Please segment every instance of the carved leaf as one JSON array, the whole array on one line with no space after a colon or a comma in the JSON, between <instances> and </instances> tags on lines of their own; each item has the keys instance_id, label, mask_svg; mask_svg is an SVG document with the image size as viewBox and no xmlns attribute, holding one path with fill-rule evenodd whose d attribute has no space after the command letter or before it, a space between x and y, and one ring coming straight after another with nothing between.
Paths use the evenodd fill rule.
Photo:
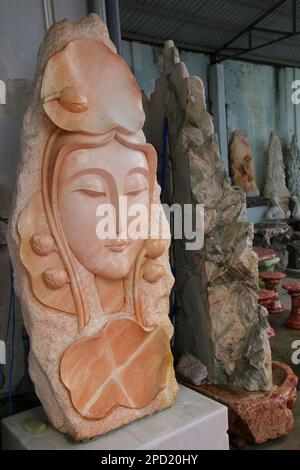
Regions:
<instances>
[{"instance_id":1,"label":"carved leaf","mask_svg":"<svg viewBox=\"0 0 300 470\"><path fill-rule=\"evenodd\" d=\"M130 408L142 408L148 405L157 394L164 386L165 369L169 365L172 358L169 347L169 338L163 329L157 326L149 332L134 321L129 319L118 319L109 322L99 334L75 342L64 352L61 362L60 371L62 381L70 393L73 406L82 416L92 419L99 419L109 414L115 408L119 406Z\"/></svg>"}]
</instances>

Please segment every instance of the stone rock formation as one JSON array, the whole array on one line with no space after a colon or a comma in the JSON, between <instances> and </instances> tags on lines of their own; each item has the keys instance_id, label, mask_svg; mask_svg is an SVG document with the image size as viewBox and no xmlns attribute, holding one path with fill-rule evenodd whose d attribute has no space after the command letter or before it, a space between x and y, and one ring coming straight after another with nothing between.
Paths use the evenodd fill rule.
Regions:
<instances>
[{"instance_id":1,"label":"stone rock formation","mask_svg":"<svg viewBox=\"0 0 300 470\"><path fill-rule=\"evenodd\" d=\"M287 183L290 194L295 197L300 198L300 151L297 144L297 138L293 133L290 145L286 152L286 156L285 160L286 166L286 171Z\"/></svg>"},{"instance_id":2,"label":"stone rock formation","mask_svg":"<svg viewBox=\"0 0 300 470\"><path fill-rule=\"evenodd\" d=\"M149 238L152 233L159 233L159 221L149 217L150 204L159 204L159 189L156 179L156 152L146 141L142 131L144 116L140 91L126 63L117 55L104 24L96 15L92 15L75 25L65 20L51 27L40 48L33 96L24 119L22 142L22 159L20 164L14 204L8 232L9 249L14 269L16 290L21 302L25 326L30 338L29 370L37 393L53 426L77 440L90 438L172 405L178 389L174 373L170 342L173 331L168 317L170 292L173 282L168 257L169 240ZM150 222L146 236L133 237L130 229L136 218L128 212L135 202L144 208L141 224ZM102 208L107 205L114 210L113 231L103 238L104 225L100 231ZM120 204L125 196L128 206L128 211Z\"/></svg>"},{"instance_id":3,"label":"stone rock formation","mask_svg":"<svg viewBox=\"0 0 300 470\"><path fill-rule=\"evenodd\" d=\"M255 177L255 172L253 162L253 158L250 140L247 134L241 130L237 129L233 134L230 145L230 153L231 169L234 185L242 188L246 192L247 196L259 196L259 191L256 184Z\"/></svg>"},{"instance_id":4,"label":"stone rock formation","mask_svg":"<svg viewBox=\"0 0 300 470\"><path fill-rule=\"evenodd\" d=\"M156 82L149 106L149 139L158 151L161 167L163 150L162 139L165 118L168 120L168 160L165 164L167 169L165 200L170 203L178 203L183 209L185 204L191 204L195 213L196 204L204 205L204 246L196 250L186 250L186 238L173 241L173 255L176 281L177 309L175 316L175 352L177 361L187 352L199 359L207 366L209 384L234 383L247 390L270 390L272 386L271 353L266 331L260 323L257 298L258 286L258 275L257 258L252 249L253 226L245 222L245 192L232 187L219 154L218 142L211 117L206 109L203 82L197 77L190 77L186 66L180 62L178 51L171 40L165 46L163 55L160 60L160 76Z\"/></svg>"},{"instance_id":5,"label":"stone rock formation","mask_svg":"<svg viewBox=\"0 0 300 470\"><path fill-rule=\"evenodd\" d=\"M264 188L263 195L266 199L270 199L276 196L280 199L283 205L288 207L288 199L290 196L290 192L286 186L285 177L284 164L281 144L279 138L275 132L271 132L270 137L268 149L268 153L267 168L266 180Z\"/></svg>"}]
</instances>

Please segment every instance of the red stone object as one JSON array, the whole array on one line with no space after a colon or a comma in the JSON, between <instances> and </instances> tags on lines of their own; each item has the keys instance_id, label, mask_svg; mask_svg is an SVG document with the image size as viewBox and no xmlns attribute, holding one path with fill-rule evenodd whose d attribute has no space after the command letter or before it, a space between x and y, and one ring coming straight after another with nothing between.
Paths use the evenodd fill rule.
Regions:
<instances>
[{"instance_id":1,"label":"red stone object","mask_svg":"<svg viewBox=\"0 0 300 470\"><path fill-rule=\"evenodd\" d=\"M286 323L286 326L293 329L300 329L300 282L291 282L283 285L282 287L287 290L287 291L291 298L291 313Z\"/></svg>"},{"instance_id":2,"label":"red stone object","mask_svg":"<svg viewBox=\"0 0 300 470\"><path fill-rule=\"evenodd\" d=\"M275 291L271 290L264 289L260 289L258 295L258 300L259 304L266 308L269 312L269 309L273 302L275 295Z\"/></svg>"},{"instance_id":3,"label":"red stone object","mask_svg":"<svg viewBox=\"0 0 300 470\"><path fill-rule=\"evenodd\" d=\"M271 309L273 304L275 295L275 291L264 289L260 289L258 295L258 301L260 305L266 308L269 314L270 314L269 309ZM276 335L275 331L270 325L270 327L267 331L268 338L270 339Z\"/></svg>"},{"instance_id":4,"label":"red stone object","mask_svg":"<svg viewBox=\"0 0 300 470\"><path fill-rule=\"evenodd\" d=\"M287 434L293 429L294 421L292 410L297 394L296 390L298 379L288 365L273 361L273 388L271 392L248 392L234 385L203 385L197 386L180 380L184 385L221 403L228 407L229 413L229 433L232 437L236 437L248 442L256 444L261 444L269 440L278 438Z\"/></svg>"},{"instance_id":5,"label":"red stone object","mask_svg":"<svg viewBox=\"0 0 300 470\"><path fill-rule=\"evenodd\" d=\"M277 255L275 251L271 249L267 248L259 247L253 247L253 250L257 255L259 259L259 261L266 261L275 258Z\"/></svg>"},{"instance_id":6,"label":"red stone object","mask_svg":"<svg viewBox=\"0 0 300 470\"><path fill-rule=\"evenodd\" d=\"M284 308L279 297L279 289L280 281L286 277L287 275L284 273L275 271L273 272L261 272L260 275L261 278L264 282L267 290L275 291L275 295L274 298L273 303L268 310L270 314L281 313L284 311Z\"/></svg>"}]
</instances>

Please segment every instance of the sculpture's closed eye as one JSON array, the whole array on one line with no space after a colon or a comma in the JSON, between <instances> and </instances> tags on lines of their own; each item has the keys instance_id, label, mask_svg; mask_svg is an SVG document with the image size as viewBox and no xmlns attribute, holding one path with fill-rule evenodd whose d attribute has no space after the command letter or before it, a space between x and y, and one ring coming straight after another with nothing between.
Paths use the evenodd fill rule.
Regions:
<instances>
[{"instance_id":1,"label":"sculpture's closed eye","mask_svg":"<svg viewBox=\"0 0 300 470\"><path fill-rule=\"evenodd\" d=\"M102 178L97 175L90 174L88 175L82 175L75 180L75 185L72 185L71 190L76 193L78 192L86 196L91 197L101 197L106 196L107 190L105 182L103 182Z\"/></svg>"},{"instance_id":2,"label":"sculpture's closed eye","mask_svg":"<svg viewBox=\"0 0 300 470\"><path fill-rule=\"evenodd\" d=\"M148 181L146 177L142 174L132 174L127 177L124 187L124 195L127 196L136 196L148 190Z\"/></svg>"},{"instance_id":3,"label":"sculpture's closed eye","mask_svg":"<svg viewBox=\"0 0 300 470\"><path fill-rule=\"evenodd\" d=\"M136 196L148 190L148 187L143 187L145 188L139 188L130 190L126 192L125 191L125 196Z\"/></svg>"},{"instance_id":4,"label":"sculpture's closed eye","mask_svg":"<svg viewBox=\"0 0 300 470\"><path fill-rule=\"evenodd\" d=\"M74 190L74 192L79 192L87 196L92 197L97 197L106 196L106 192L104 191L97 190L85 188L81 188Z\"/></svg>"}]
</instances>

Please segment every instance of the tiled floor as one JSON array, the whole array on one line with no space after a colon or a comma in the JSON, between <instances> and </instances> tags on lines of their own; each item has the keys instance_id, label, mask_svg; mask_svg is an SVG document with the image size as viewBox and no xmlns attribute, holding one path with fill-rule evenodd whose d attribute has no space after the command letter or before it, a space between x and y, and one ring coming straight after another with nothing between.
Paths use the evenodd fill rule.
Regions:
<instances>
[{"instance_id":1,"label":"tiled floor","mask_svg":"<svg viewBox=\"0 0 300 470\"><path fill-rule=\"evenodd\" d=\"M300 379L300 365L292 365L292 355L294 351L292 348L292 343L296 340L300 340L300 330L293 330L286 327L285 323L289 315L290 307L290 300L285 290L281 289L280 294L283 303L287 310L285 313L271 316L270 321L271 324L276 331L276 336L271 341L272 355L274 360L283 362L289 365ZM244 449L263 450L300 450L300 388L298 384L298 398L293 411L294 413L295 423L293 431L287 436L276 440L270 441L264 444L255 446L247 445ZM300 280L297 279L298 283Z\"/></svg>"}]
</instances>

